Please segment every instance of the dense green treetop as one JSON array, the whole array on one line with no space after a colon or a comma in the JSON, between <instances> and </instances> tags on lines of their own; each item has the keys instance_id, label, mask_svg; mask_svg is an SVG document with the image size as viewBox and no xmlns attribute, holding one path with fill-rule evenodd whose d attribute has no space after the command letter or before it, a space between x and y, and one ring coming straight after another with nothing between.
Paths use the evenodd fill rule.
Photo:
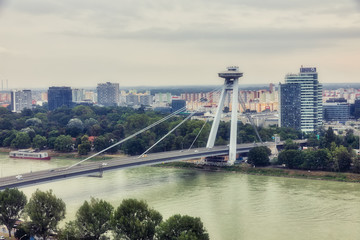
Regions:
<instances>
[{"instance_id":1,"label":"dense green treetop","mask_svg":"<svg viewBox=\"0 0 360 240\"><path fill-rule=\"evenodd\" d=\"M258 146L260 147L255 147L250 150L248 154L248 163L253 165L256 166L265 166L270 165L270 161L269 157L271 153L271 151L268 147L264 146Z\"/></svg>"},{"instance_id":2,"label":"dense green treetop","mask_svg":"<svg viewBox=\"0 0 360 240\"><path fill-rule=\"evenodd\" d=\"M61 107L52 111L48 111L43 106L32 110L27 110L22 113L13 113L7 110L1 111L0 126L0 145L6 147L11 146L15 148L33 146L41 146L59 151L73 151L68 147L63 148L64 144L59 145L59 141L55 144L56 138L62 135L69 135L75 138L80 138L85 135L101 138L94 147L99 149L101 145L110 146L113 142L118 141L143 128L157 121L165 116L164 114L152 111L135 110L131 108L121 107L77 106L71 109L67 107ZM188 149L204 124L204 121L196 120L190 120L185 123L168 136L167 140L154 147L153 152L178 149ZM128 154L138 154L142 149L146 149L168 132L183 119L183 116L176 116L138 136L136 142L138 148L123 145L110 150L108 152L124 151ZM263 141L270 141L273 135L277 133L284 139L290 138L295 139L302 134L294 130L273 127L271 128L258 128ZM239 122L238 127L238 143L244 143L258 141L253 126ZM227 144L229 139L230 127L230 122L221 122L218 133L216 144ZM211 123L207 122L193 147L204 147L207 141L207 137L210 131ZM30 142L21 143L17 140L13 142L18 132L26 128L30 129L27 132L30 138ZM36 134L47 139L46 147L42 138L39 144L39 137L35 138ZM87 147L82 146L81 152L84 153ZM34 139L38 142L34 144ZM74 148L78 147L77 143Z\"/></svg>"},{"instance_id":3,"label":"dense green treetop","mask_svg":"<svg viewBox=\"0 0 360 240\"><path fill-rule=\"evenodd\" d=\"M71 152L72 150L73 141L71 137L72 136L66 135L61 135L57 137L54 143L54 149L58 151L65 152Z\"/></svg>"},{"instance_id":4,"label":"dense green treetop","mask_svg":"<svg viewBox=\"0 0 360 240\"><path fill-rule=\"evenodd\" d=\"M27 202L27 198L26 198L25 194L17 189L4 189L6 190L0 191L0 224L2 224L6 226L8 230L9 235L11 238L11 231L17 220L19 220L23 212L23 210Z\"/></svg>"},{"instance_id":5,"label":"dense green treetop","mask_svg":"<svg viewBox=\"0 0 360 240\"><path fill-rule=\"evenodd\" d=\"M79 231L79 238L82 239L95 240L100 239L101 234L102 235L111 229L111 222L110 222L113 212L113 206L109 203L103 200L91 198L90 202L86 201L84 203L78 210L76 214L76 218L75 223Z\"/></svg>"},{"instance_id":6,"label":"dense green treetop","mask_svg":"<svg viewBox=\"0 0 360 240\"><path fill-rule=\"evenodd\" d=\"M155 210L150 208L145 201L141 201L134 199L125 199L115 211L113 217L113 229L117 237L125 239L136 240L149 240L154 238L155 232L155 228L159 225L162 220L162 216L159 212Z\"/></svg>"},{"instance_id":7,"label":"dense green treetop","mask_svg":"<svg viewBox=\"0 0 360 240\"><path fill-rule=\"evenodd\" d=\"M161 223L157 229L156 234L157 239L162 240L166 240L170 239L175 240L208 240L209 236L200 218L195 218L187 215L181 216L180 213L172 216L164 222Z\"/></svg>"},{"instance_id":8,"label":"dense green treetop","mask_svg":"<svg viewBox=\"0 0 360 240\"><path fill-rule=\"evenodd\" d=\"M65 211L66 209L65 204L62 199L57 198L52 192L51 190L44 192L37 189L32 195L25 209L28 217L30 218L30 232L35 235L43 238L44 240L52 231L56 231L58 223L65 218Z\"/></svg>"}]
</instances>

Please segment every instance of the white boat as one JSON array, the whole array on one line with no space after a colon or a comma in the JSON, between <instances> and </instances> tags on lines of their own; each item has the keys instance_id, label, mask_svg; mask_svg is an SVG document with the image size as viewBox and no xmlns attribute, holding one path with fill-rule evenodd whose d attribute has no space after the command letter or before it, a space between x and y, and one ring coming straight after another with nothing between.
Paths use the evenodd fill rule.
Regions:
<instances>
[{"instance_id":1,"label":"white boat","mask_svg":"<svg viewBox=\"0 0 360 240\"><path fill-rule=\"evenodd\" d=\"M12 151L9 153L9 157L11 158L28 159L46 160L50 160L51 158L48 154L47 152L41 152L28 149L21 149L23 150Z\"/></svg>"}]
</instances>

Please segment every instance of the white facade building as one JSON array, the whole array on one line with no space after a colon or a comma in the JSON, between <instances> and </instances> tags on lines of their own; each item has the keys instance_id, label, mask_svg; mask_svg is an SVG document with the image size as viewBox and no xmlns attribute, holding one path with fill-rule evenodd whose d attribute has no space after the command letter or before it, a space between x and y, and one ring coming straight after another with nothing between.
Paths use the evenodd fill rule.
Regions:
<instances>
[{"instance_id":1,"label":"white facade building","mask_svg":"<svg viewBox=\"0 0 360 240\"><path fill-rule=\"evenodd\" d=\"M11 93L11 106L12 112L21 112L24 108L32 109L32 95L31 90L13 90Z\"/></svg>"},{"instance_id":2,"label":"white facade building","mask_svg":"<svg viewBox=\"0 0 360 240\"><path fill-rule=\"evenodd\" d=\"M296 83L300 84L301 88L301 131L309 133L317 131L322 124L322 86L318 80L318 74L315 68L308 68L300 67L300 73L296 74L289 74L285 76L285 83Z\"/></svg>"}]
</instances>

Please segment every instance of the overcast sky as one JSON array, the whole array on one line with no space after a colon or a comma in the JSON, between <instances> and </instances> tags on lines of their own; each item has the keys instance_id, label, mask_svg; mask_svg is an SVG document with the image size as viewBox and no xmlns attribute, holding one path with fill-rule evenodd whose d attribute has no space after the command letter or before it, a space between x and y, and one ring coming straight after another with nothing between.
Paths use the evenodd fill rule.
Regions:
<instances>
[{"instance_id":1,"label":"overcast sky","mask_svg":"<svg viewBox=\"0 0 360 240\"><path fill-rule=\"evenodd\" d=\"M8 80L10 88L28 88L56 86L87 87L94 87L101 82L117 82L122 86L157 85L212 85L221 84L222 80L217 77L217 73L230 65L238 65L244 73L241 83L277 83L283 80L286 73L298 73L301 65L317 67L320 81L325 83L346 82L360 82L360 0L189 0L10 0L0 0L0 80Z\"/></svg>"}]
</instances>

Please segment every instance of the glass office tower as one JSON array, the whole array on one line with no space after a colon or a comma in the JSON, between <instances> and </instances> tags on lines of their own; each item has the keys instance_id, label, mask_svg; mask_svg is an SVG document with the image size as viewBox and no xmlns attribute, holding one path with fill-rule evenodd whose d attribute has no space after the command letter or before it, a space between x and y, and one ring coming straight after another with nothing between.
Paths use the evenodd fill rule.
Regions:
<instances>
[{"instance_id":1,"label":"glass office tower","mask_svg":"<svg viewBox=\"0 0 360 240\"><path fill-rule=\"evenodd\" d=\"M300 84L300 130L306 133L312 133L317 131L322 124L322 86L318 80L318 74L315 68L308 68L300 67L300 73L296 74L287 74L285 77L285 84ZM280 105L280 114L286 114L286 110ZM291 98L291 96L286 96L280 93L280 98L285 97ZM280 120L285 119L285 115L280 115ZM284 122L280 122L280 124L282 127Z\"/></svg>"}]
</instances>

